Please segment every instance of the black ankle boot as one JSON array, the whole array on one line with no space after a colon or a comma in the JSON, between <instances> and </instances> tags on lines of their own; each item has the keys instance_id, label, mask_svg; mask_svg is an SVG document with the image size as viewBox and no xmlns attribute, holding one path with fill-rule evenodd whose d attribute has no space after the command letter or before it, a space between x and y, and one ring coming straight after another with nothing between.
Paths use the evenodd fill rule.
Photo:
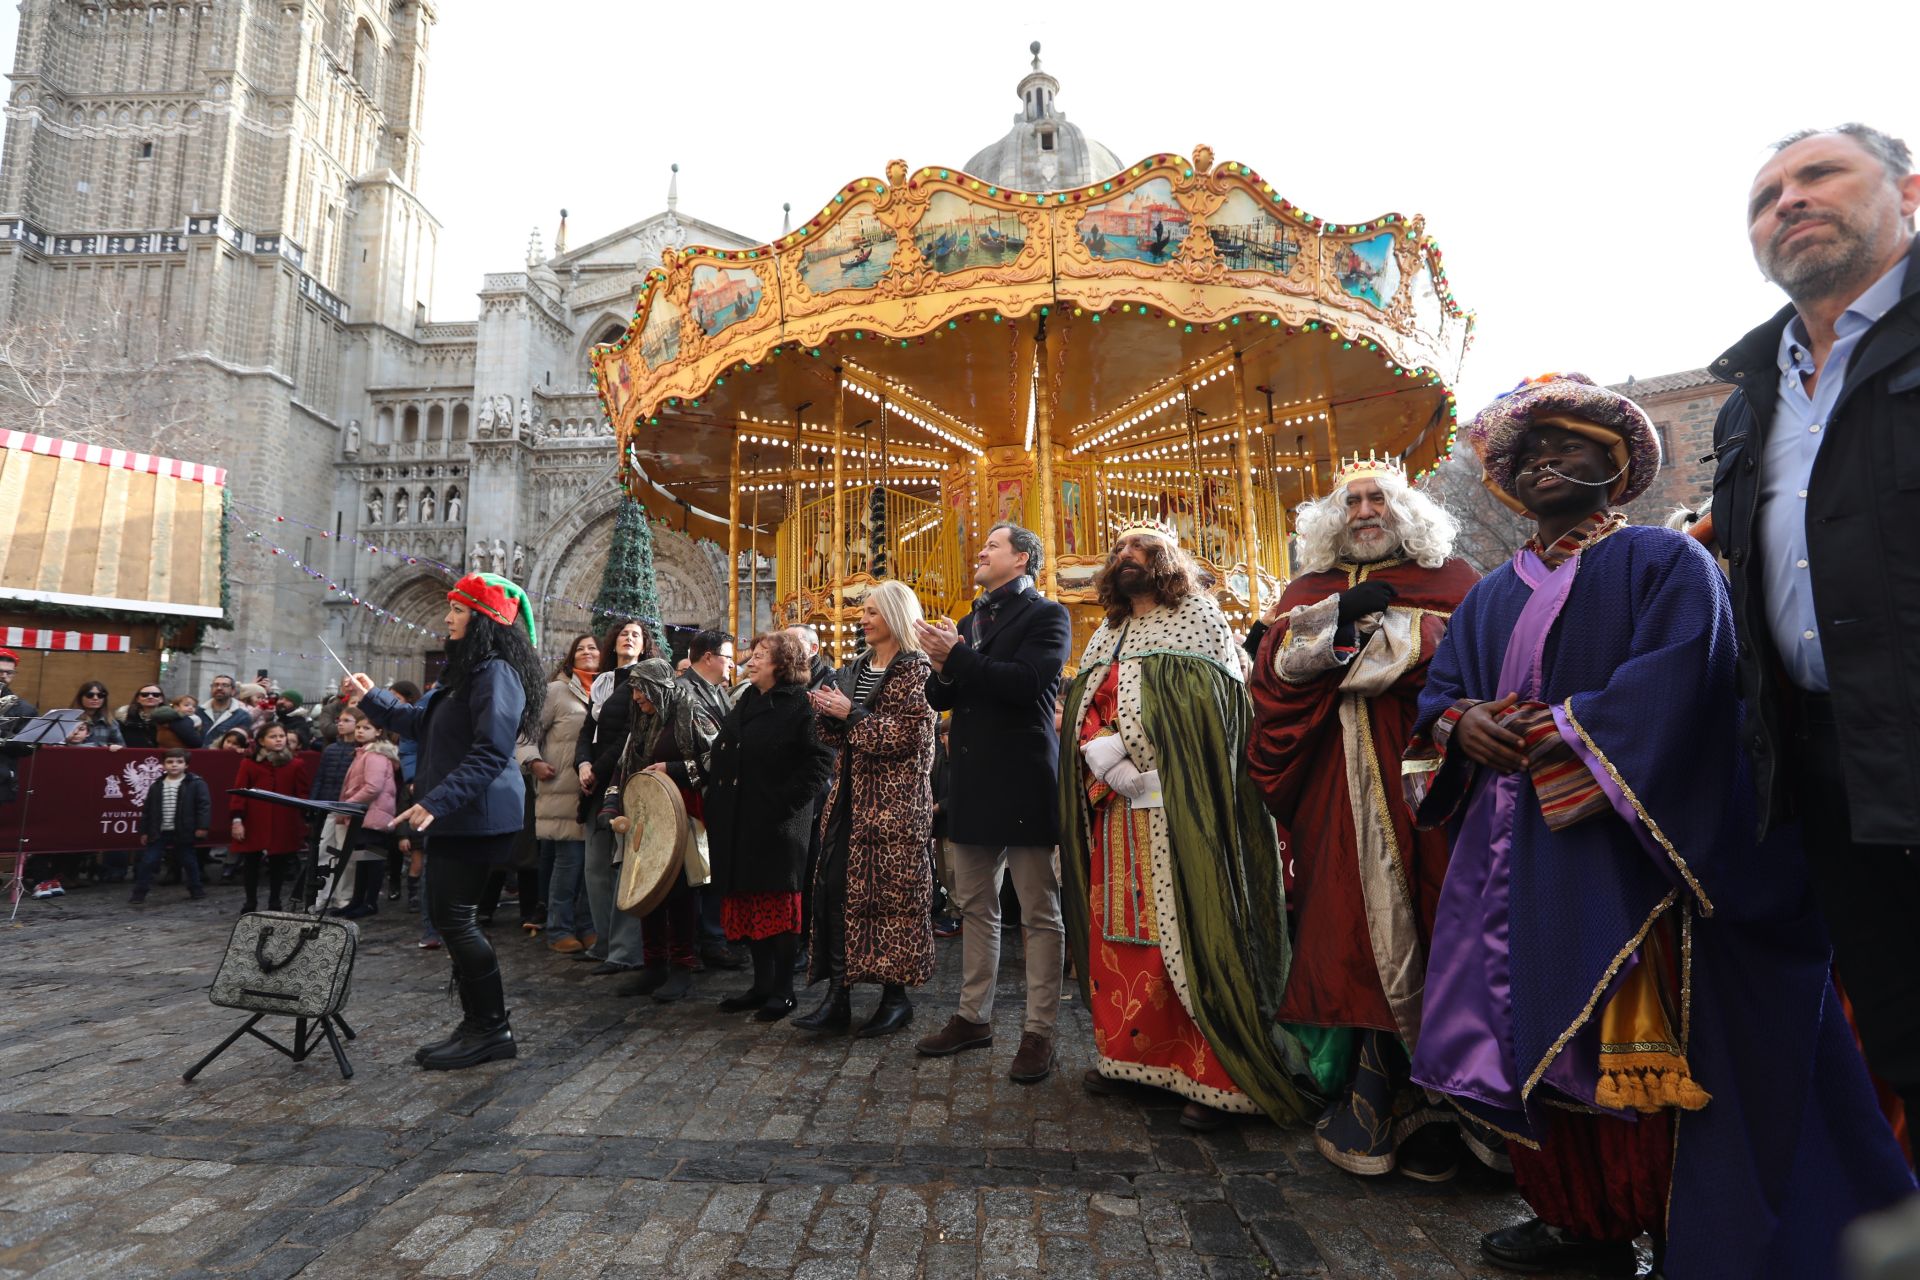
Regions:
<instances>
[{"instance_id":1,"label":"black ankle boot","mask_svg":"<svg viewBox=\"0 0 1920 1280\"><path fill-rule=\"evenodd\" d=\"M754 976L752 986L745 992L722 999L717 1006L723 1012L744 1012L761 1008L772 990L771 981L773 962L771 941L755 939L748 942Z\"/></svg>"},{"instance_id":2,"label":"black ankle boot","mask_svg":"<svg viewBox=\"0 0 1920 1280\"><path fill-rule=\"evenodd\" d=\"M459 1070L490 1061L517 1058L517 1047L508 1020L499 972L496 965L489 973L460 981L462 1002L469 1016L445 1044L428 1047L419 1057L419 1063L425 1070Z\"/></svg>"},{"instance_id":3,"label":"black ankle boot","mask_svg":"<svg viewBox=\"0 0 1920 1280\"><path fill-rule=\"evenodd\" d=\"M851 1024L850 994L845 984L839 977L831 978L829 988L820 1005L809 1014L791 1020L791 1025L801 1030L823 1032L847 1030Z\"/></svg>"},{"instance_id":4,"label":"black ankle boot","mask_svg":"<svg viewBox=\"0 0 1920 1280\"><path fill-rule=\"evenodd\" d=\"M889 983L883 985L881 1000L873 1015L855 1034L858 1038L869 1038L897 1031L910 1023L912 1015L912 1006L903 985Z\"/></svg>"},{"instance_id":5,"label":"black ankle boot","mask_svg":"<svg viewBox=\"0 0 1920 1280\"><path fill-rule=\"evenodd\" d=\"M793 984L794 962L798 944L798 934L786 933L769 940L766 944L770 960L769 994L753 1019L760 1022L774 1022L786 1017L796 1006Z\"/></svg>"}]
</instances>

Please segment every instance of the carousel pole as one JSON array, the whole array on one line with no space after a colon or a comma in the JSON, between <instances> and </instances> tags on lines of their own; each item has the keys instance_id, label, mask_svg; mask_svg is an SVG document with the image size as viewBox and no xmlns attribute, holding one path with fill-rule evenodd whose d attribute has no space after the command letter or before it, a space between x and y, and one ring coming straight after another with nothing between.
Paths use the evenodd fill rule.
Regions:
<instances>
[{"instance_id":1,"label":"carousel pole","mask_svg":"<svg viewBox=\"0 0 1920 1280\"><path fill-rule=\"evenodd\" d=\"M758 563L757 533L750 543L752 551L749 575L749 604L750 624L757 632L758 624L757 599ZM756 531L758 530L760 495L757 485L753 493L751 522ZM757 465L759 456L757 450L753 461ZM798 560L792 561L797 571Z\"/></svg>"},{"instance_id":2,"label":"carousel pole","mask_svg":"<svg viewBox=\"0 0 1920 1280\"><path fill-rule=\"evenodd\" d=\"M1332 403L1328 402L1324 414L1327 425L1327 435L1329 451L1329 490L1331 490L1332 478L1339 468L1340 461L1335 410Z\"/></svg>"},{"instance_id":3,"label":"carousel pole","mask_svg":"<svg viewBox=\"0 0 1920 1280\"><path fill-rule=\"evenodd\" d=\"M837 366L834 371L835 382L830 573L833 585L833 626L831 662L837 668L840 664L840 634L844 604L844 565L845 543L844 508L844 476L845 384L843 368Z\"/></svg>"},{"instance_id":4,"label":"carousel pole","mask_svg":"<svg viewBox=\"0 0 1920 1280\"><path fill-rule=\"evenodd\" d=\"M1057 528L1056 503L1057 497L1053 481L1050 394L1052 381L1048 353L1046 329L1047 316L1041 315L1038 321L1035 339L1036 355L1032 391L1035 414L1035 447L1037 455L1037 481L1041 491L1039 508L1040 534L1044 557L1042 580L1039 590L1050 598L1056 593Z\"/></svg>"},{"instance_id":5,"label":"carousel pole","mask_svg":"<svg viewBox=\"0 0 1920 1280\"><path fill-rule=\"evenodd\" d=\"M1235 351L1232 365L1232 386L1239 417L1236 439L1236 455L1239 471L1240 502L1242 517L1242 554L1249 574L1249 608L1253 617L1258 618L1261 612L1260 589L1260 540L1257 517L1254 506L1254 488L1248 423L1249 415L1245 394L1242 353Z\"/></svg>"},{"instance_id":6,"label":"carousel pole","mask_svg":"<svg viewBox=\"0 0 1920 1280\"><path fill-rule=\"evenodd\" d=\"M729 487L728 554L729 573L728 592L728 621L729 633L739 645L741 638L739 622L738 573L740 562L740 513L739 486L741 478L741 442L739 429L736 422L733 441L731 475Z\"/></svg>"}]
</instances>

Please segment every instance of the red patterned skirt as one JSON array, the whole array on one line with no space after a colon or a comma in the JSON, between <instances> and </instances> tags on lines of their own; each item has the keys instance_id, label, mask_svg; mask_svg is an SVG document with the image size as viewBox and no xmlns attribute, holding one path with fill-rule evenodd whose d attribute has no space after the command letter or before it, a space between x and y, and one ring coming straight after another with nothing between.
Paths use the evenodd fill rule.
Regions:
<instances>
[{"instance_id":1,"label":"red patterned skirt","mask_svg":"<svg viewBox=\"0 0 1920 1280\"><path fill-rule=\"evenodd\" d=\"M727 937L734 940L761 940L800 931L802 918L801 895L797 892L763 892L725 895L722 902L722 928Z\"/></svg>"}]
</instances>

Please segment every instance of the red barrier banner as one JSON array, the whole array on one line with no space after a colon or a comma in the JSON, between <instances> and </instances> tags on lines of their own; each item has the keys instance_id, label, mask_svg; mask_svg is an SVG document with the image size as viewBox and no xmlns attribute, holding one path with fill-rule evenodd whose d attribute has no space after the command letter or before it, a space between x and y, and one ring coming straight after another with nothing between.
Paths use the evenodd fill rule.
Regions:
<instances>
[{"instance_id":1,"label":"red barrier banner","mask_svg":"<svg viewBox=\"0 0 1920 1280\"><path fill-rule=\"evenodd\" d=\"M0 808L0 848L11 852L17 844L29 855L142 849L141 815L148 791L163 776L162 749L44 746L15 761L19 787L15 802ZM191 751L189 769L207 783L213 803L213 822L207 844L225 844L230 797L226 795L245 756L236 752L207 749Z\"/></svg>"}]
</instances>

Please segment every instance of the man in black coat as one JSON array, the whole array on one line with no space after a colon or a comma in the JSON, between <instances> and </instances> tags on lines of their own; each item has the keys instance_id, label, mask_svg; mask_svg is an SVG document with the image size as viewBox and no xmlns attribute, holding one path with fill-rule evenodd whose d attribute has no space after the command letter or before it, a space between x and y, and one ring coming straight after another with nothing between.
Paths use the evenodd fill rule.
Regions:
<instances>
[{"instance_id":1,"label":"man in black coat","mask_svg":"<svg viewBox=\"0 0 1920 1280\"><path fill-rule=\"evenodd\" d=\"M943 1029L919 1041L918 1052L935 1057L992 1045L991 1004L999 961L1001 880L1011 873L1022 914L1027 1000L1024 1033L1009 1076L1021 1084L1042 1081L1052 1071L1064 952L1056 852L1059 819L1056 784L1059 744L1054 719L1059 676L1070 652L1071 624L1066 608L1042 596L1032 584L1045 552L1036 534L1015 524L994 525L976 560L975 584L984 590L962 625L917 623L919 637L934 666L926 687L932 708L951 712L949 764L951 775L946 827L955 898L963 919L963 983L959 1009Z\"/></svg>"},{"instance_id":2,"label":"man in black coat","mask_svg":"<svg viewBox=\"0 0 1920 1280\"><path fill-rule=\"evenodd\" d=\"M1800 819L1812 882L1833 938L1838 971L1852 999L1869 1064L1903 1097L1909 1116L1920 1114L1920 784L1920 562L1905 548L1920 520L1920 243L1913 230L1920 185L1906 144L1863 125L1796 134L1780 144L1754 180L1747 206L1750 240L1761 268L1792 303L1719 357L1711 372L1736 387L1716 421L1712 531L1729 567L1747 712L1746 734L1764 831L1795 817Z\"/></svg>"},{"instance_id":3,"label":"man in black coat","mask_svg":"<svg viewBox=\"0 0 1920 1280\"><path fill-rule=\"evenodd\" d=\"M12 650L0 649L0 805L12 803L17 790L14 758L29 753L31 748L3 743L39 713L32 703L13 692L10 686L17 671L18 657Z\"/></svg>"}]
</instances>

